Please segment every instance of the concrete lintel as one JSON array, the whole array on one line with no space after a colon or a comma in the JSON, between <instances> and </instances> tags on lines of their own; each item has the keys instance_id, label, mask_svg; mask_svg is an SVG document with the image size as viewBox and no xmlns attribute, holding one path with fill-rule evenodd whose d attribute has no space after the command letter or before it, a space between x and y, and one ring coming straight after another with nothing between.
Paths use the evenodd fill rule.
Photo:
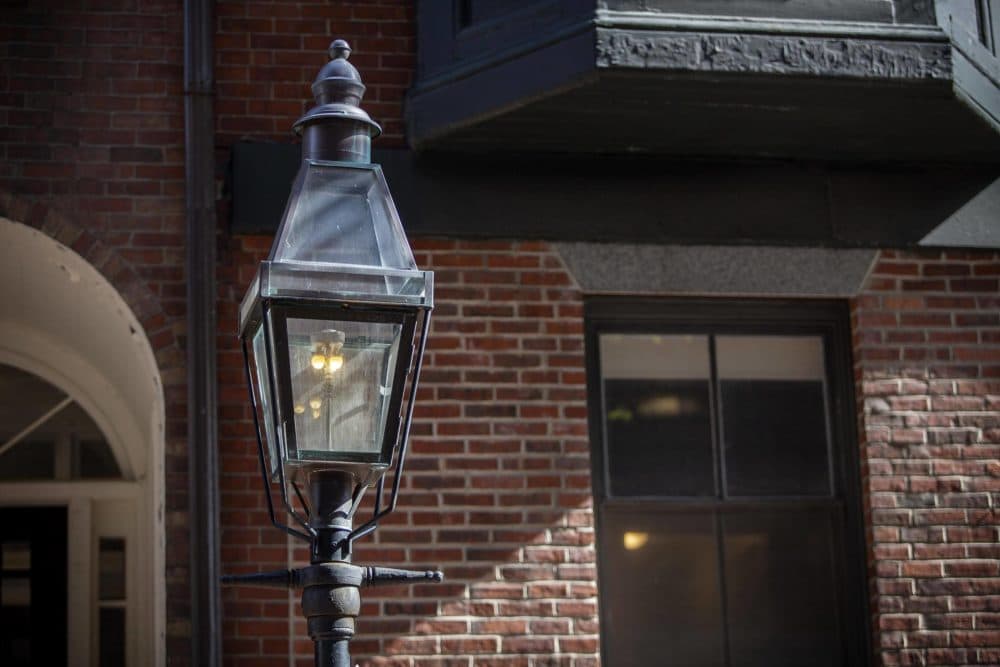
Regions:
<instances>
[{"instance_id":1,"label":"concrete lintel","mask_svg":"<svg viewBox=\"0 0 1000 667\"><path fill-rule=\"evenodd\" d=\"M997 179L947 219L919 242L920 246L946 247L1000 248L1000 179Z\"/></svg>"},{"instance_id":2,"label":"concrete lintel","mask_svg":"<svg viewBox=\"0 0 1000 667\"><path fill-rule=\"evenodd\" d=\"M603 293L721 296L743 296L845 298L856 295L861 289L877 255L877 249L794 248L766 246L693 246L585 243L554 243L556 249L585 293Z\"/></svg>"}]
</instances>

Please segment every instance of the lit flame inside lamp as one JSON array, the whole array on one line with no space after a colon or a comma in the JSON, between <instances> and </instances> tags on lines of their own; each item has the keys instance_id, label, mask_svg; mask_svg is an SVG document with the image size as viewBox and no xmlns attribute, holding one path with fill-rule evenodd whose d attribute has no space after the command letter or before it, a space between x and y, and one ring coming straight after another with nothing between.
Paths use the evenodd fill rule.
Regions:
<instances>
[{"instance_id":1,"label":"lit flame inside lamp","mask_svg":"<svg viewBox=\"0 0 1000 667\"><path fill-rule=\"evenodd\" d=\"M645 532L640 532L626 531L623 535L623 544L626 550L634 551L640 549L646 545L649 538L649 534Z\"/></svg>"},{"instance_id":2,"label":"lit flame inside lamp","mask_svg":"<svg viewBox=\"0 0 1000 667\"><path fill-rule=\"evenodd\" d=\"M344 363L342 352L345 341L345 333L332 329L328 329L312 335L311 340L313 347L313 352L311 358L311 364L314 370L323 372L328 377L340 369Z\"/></svg>"},{"instance_id":3,"label":"lit flame inside lamp","mask_svg":"<svg viewBox=\"0 0 1000 667\"><path fill-rule=\"evenodd\" d=\"M333 391L331 382L334 374L344 366L344 358L342 353L345 340L345 336L343 332L333 329L326 329L311 336L312 352L310 359L310 364L314 370L323 374L323 386L327 395ZM321 397L314 397L309 400L309 406L313 419L318 419L321 414L322 402ZM303 414L306 410L305 405L294 405L295 414Z\"/></svg>"}]
</instances>

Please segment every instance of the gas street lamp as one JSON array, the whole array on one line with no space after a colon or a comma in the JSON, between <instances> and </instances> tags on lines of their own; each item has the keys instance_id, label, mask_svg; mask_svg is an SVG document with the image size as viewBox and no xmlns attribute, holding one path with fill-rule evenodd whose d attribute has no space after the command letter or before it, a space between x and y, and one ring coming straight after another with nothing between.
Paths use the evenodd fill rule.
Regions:
<instances>
[{"instance_id":1,"label":"gas street lamp","mask_svg":"<svg viewBox=\"0 0 1000 667\"><path fill-rule=\"evenodd\" d=\"M433 273L418 270L380 167L370 162L370 141L382 131L358 105L365 89L356 68L347 61L351 50L344 40L333 41L329 60L311 85L317 104L293 125L302 138L302 163L268 259L262 263L240 306L240 334L257 434L259 459L269 514L274 526L310 543L311 565L300 569L223 578L224 582L303 588L302 603L319 666L350 667L348 645L360 607L359 586L415 580L441 581L442 574L351 565L352 542L369 533L396 507L417 381L432 307ZM366 489L374 485L374 508L370 519L355 528L352 523ZM290 521L277 519L272 484ZM387 493L386 473L393 479Z\"/></svg>"}]
</instances>

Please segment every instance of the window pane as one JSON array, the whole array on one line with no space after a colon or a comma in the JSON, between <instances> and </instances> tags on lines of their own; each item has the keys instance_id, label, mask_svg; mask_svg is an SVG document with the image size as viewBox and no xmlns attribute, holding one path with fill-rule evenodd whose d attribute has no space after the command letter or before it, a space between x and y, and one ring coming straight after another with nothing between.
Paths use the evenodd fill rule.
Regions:
<instances>
[{"instance_id":1,"label":"window pane","mask_svg":"<svg viewBox=\"0 0 1000 667\"><path fill-rule=\"evenodd\" d=\"M123 667L125 663L125 610L121 608L108 607L99 609L99 646L100 666L105 667Z\"/></svg>"},{"instance_id":2,"label":"window pane","mask_svg":"<svg viewBox=\"0 0 1000 667\"><path fill-rule=\"evenodd\" d=\"M51 441L23 440L0 455L0 481L55 479L55 444Z\"/></svg>"},{"instance_id":3,"label":"window pane","mask_svg":"<svg viewBox=\"0 0 1000 667\"><path fill-rule=\"evenodd\" d=\"M101 538L99 542L99 599L103 601L110 600L124 600L126 595L125 548L125 540L120 538Z\"/></svg>"},{"instance_id":4,"label":"window pane","mask_svg":"<svg viewBox=\"0 0 1000 667\"><path fill-rule=\"evenodd\" d=\"M27 571L31 569L31 546L30 542L24 541L7 541L0 544L0 566L3 570L8 572L15 571Z\"/></svg>"},{"instance_id":5,"label":"window pane","mask_svg":"<svg viewBox=\"0 0 1000 667\"><path fill-rule=\"evenodd\" d=\"M0 606L5 607L30 607L31 603L31 582L29 578L24 576L18 577L3 577L0 581Z\"/></svg>"},{"instance_id":6,"label":"window pane","mask_svg":"<svg viewBox=\"0 0 1000 667\"><path fill-rule=\"evenodd\" d=\"M715 494L712 452L708 344L706 336L603 335L600 340L608 466L611 496L702 496Z\"/></svg>"},{"instance_id":7,"label":"window pane","mask_svg":"<svg viewBox=\"0 0 1000 667\"><path fill-rule=\"evenodd\" d=\"M55 406L67 396L64 392L37 376L12 366L0 364L0 443L20 432Z\"/></svg>"},{"instance_id":8,"label":"window pane","mask_svg":"<svg viewBox=\"0 0 1000 667\"><path fill-rule=\"evenodd\" d=\"M822 339L816 337L742 336L719 336L716 341L718 375L720 386L723 440L727 494L737 496L782 495L827 495L831 493L829 467Z\"/></svg>"},{"instance_id":9,"label":"window pane","mask_svg":"<svg viewBox=\"0 0 1000 667\"><path fill-rule=\"evenodd\" d=\"M673 664L693 667L723 665L723 643L717 550L713 517L707 513L661 513L630 510L606 510L601 533L603 557L602 570L606 584L602 589L602 630L606 641L609 665L652 665Z\"/></svg>"},{"instance_id":10,"label":"window pane","mask_svg":"<svg viewBox=\"0 0 1000 667\"><path fill-rule=\"evenodd\" d=\"M120 478L121 473L113 453L105 440L83 440L78 443L78 477L85 479Z\"/></svg>"},{"instance_id":11,"label":"window pane","mask_svg":"<svg viewBox=\"0 0 1000 667\"><path fill-rule=\"evenodd\" d=\"M121 471L100 427L78 403L68 400L65 393L41 378L11 366L0 364L0 444L18 437L15 444L0 455L0 481L13 481L92 478L121 478Z\"/></svg>"},{"instance_id":12,"label":"window pane","mask_svg":"<svg viewBox=\"0 0 1000 667\"><path fill-rule=\"evenodd\" d=\"M786 510L782 512L731 513L723 518L728 629L732 667L822 665L844 665L832 553L832 536L830 515L825 511Z\"/></svg>"}]
</instances>

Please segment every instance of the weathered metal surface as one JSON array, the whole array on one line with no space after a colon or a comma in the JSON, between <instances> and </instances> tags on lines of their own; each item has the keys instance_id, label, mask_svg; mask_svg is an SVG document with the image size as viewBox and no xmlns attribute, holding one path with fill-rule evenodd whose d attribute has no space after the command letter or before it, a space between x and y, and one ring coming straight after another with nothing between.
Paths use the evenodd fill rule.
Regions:
<instances>
[{"instance_id":1,"label":"weathered metal surface","mask_svg":"<svg viewBox=\"0 0 1000 667\"><path fill-rule=\"evenodd\" d=\"M707 15L731 15L737 12L743 16L820 20L846 20L894 23L894 5L909 5L913 0L857 0L782 0L778 2L770 0L666 0L596 0L597 7L615 10Z\"/></svg>"},{"instance_id":2,"label":"weathered metal surface","mask_svg":"<svg viewBox=\"0 0 1000 667\"><path fill-rule=\"evenodd\" d=\"M216 362L217 327L215 275L216 235L213 102L214 74L213 28L214 3L203 0L186 0L184 8L185 193L187 305L187 374L188 460L189 480L188 518L190 526L189 570L191 622L191 663L211 667L221 664L221 605L218 581L220 564L217 417L218 408Z\"/></svg>"},{"instance_id":3,"label":"weathered metal surface","mask_svg":"<svg viewBox=\"0 0 1000 667\"><path fill-rule=\"evenodd\" d=\"M596 66L601 67L620 67L707 72L750 73L891 79L931 79L948 80L951 76L951 50L949 45L936 42L908 42L883 40L750 34L709 34L611 29L598 29L596 37Z\"/></svg>"}]
</instances>

